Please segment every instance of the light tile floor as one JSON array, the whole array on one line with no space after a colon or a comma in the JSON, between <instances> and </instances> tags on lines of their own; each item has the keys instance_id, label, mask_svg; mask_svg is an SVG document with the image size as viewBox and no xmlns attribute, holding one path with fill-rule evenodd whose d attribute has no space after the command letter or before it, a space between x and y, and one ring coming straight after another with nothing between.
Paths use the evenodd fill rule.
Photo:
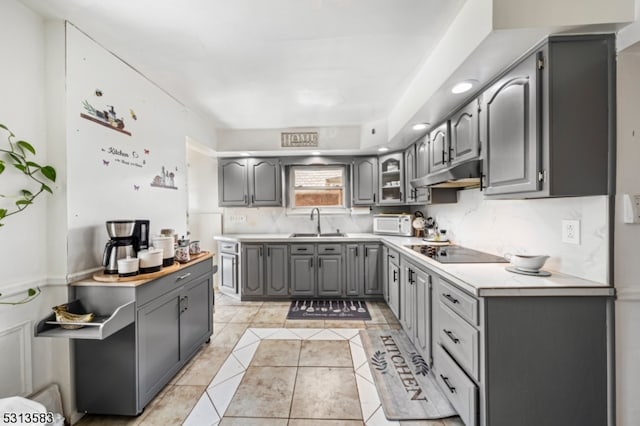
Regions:
<instances>
[{"instance_id":1,"label":"light tile floor","mask_svg":"<svg viewBox=\"0 0 640 426\"><path fill-rule=\"evenodd\" d=\"M310 426L393 425L412 426L463 426L458 417L434 421L390 422L385 418L358 334L359 329L399 329L400 325L385 303L369 301L370 321L358 321L286 320L289 302L242 302L217 292L213 339L173 379L146 408L138 417L86 415L78 425L136 425L251 426L255 425Z\"/></svg>"}]
</instances>

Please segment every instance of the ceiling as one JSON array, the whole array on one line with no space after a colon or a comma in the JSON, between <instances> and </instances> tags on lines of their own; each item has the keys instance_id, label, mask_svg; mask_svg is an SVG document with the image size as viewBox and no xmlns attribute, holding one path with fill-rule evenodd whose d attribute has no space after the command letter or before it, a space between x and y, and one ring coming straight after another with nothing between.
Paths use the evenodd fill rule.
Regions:
<instances>
[{"instance_id":1,"label":"ceiling","mask_svg":"<svg viewBox=\"0 0 640 426\"><path fill-rule=\"evenodd\" d=\"M386 118L463 4L464 0L113 0L105 2L93 0L21 0L26 5L47 17L67 20L164 89L185 105L221 128L238 129L271 129L295 127L354 126Z\"/></svg>"}]
</instances>

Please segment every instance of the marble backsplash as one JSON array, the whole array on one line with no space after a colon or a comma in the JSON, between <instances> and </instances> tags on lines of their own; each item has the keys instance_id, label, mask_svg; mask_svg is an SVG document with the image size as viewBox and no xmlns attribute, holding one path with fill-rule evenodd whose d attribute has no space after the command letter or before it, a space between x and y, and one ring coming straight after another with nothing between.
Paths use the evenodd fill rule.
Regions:
<instances>
[{"instance_id":1,"label":"marble backsplash","mask_svg":"<svg viewBox=\"0 0 640 426\"><path fill-rule=\"evenodd\" d=\"M544 265L545 270L561 272L602 283L608 283L608 269L609 231L607 226L608 216L608 201L606 196L565 198L555 198L531 200L487 200L478 189L459 191L457 204L430 205L420 210L426 215L434 218L440 229L446 229L449 237L454 243L498 255L508 253L537 255L542 254L551 256ZM575 245L562 242L562 219L580 220L580 245Z\"/></svg>"},{"instance_id":2,"label":"marble backsplash","mask_svg":"<svg viewBox=\"0 0 640 426\"><path fill-rule=\"evenodd\" d=\"M509 253L532 254L544 254L550 256L545 265L544 270L561 272L602 283L608 282L608 261L609 239L607 224L608 214L608 202L606 196L525 200L487 200L478 189L459 191L457 203L414 207L412 211L419 210L435 219L441 229L446 229L451 241L457 244L498 255ZM279 207L257 208L224 208L223 229L224 234L243 233L274 233L315 232L315 221L311 221L308 215L294 215ZM393 213L408 210L404 208L383 208L377 207L367 214L322 215L321 224L323 232L334 232L338 230L348 233L372 232L372 214L379 212ZM562 219L580 219L580 245L564 244L561 238ZM233 221L234 217L244 217L244 222Z\"/></svg>"}]
</instances>

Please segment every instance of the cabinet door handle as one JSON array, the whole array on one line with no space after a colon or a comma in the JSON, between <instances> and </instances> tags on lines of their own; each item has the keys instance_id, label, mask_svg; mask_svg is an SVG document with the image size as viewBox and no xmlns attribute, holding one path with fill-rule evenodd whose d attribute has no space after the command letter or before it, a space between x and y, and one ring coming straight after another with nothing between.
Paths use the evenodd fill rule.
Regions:
<instances>
[{"instance_id":1,"label":"cabinet door handle","mask_svg":"<svg viewBox=\"0 0 640 426\"><path fill-rule=\"evenodd\" d=\"M313 268L313 258L310 258L310 268Z\"/></svg>"},{"instance_id":2,"label":"cabinet door handle","mask_svg":"<svg viewBox=\"0 0 640 426\"><path fill-rule=\"evenodd\" d=\"M322 260L321 256L318 260L318 267L321 268L322 266Z\"/></svg>"},{"instance_id":3,"label":"cabinet door handle","mask_svg":"<svg viewBox=\"0 0 640 426\"><path fill-rule=\"evenodd\" d=\"M191 275L191 273L187 273L182 275L178 277L177 276L177 281L180 281L187 278Z\"/></svg>"},{"instance_id":4,"label":"cabinet door handle","mask_svg":"<svg viewBox=\"0 0 640 426\"><path fill-rule=\"evenodd\" d=\"M375 204L376 200L376 195L377 194L373 193L373 201Z\"/></svg>"},{"instance_id":5,"label":"cabinet door handle","mask_svg":"<svg viewBox=\"0 0 640 426\"><path fill-rule=\"evenodd\" d=\"M390 254L387 256L392 259L395 259L395 256Z\"/></svg>"},{"instance_id":6,"label":"cabinet door handle","mask_svg":"<svg viewBox=\"0 0 640 426\"><path fill-rule=\"evenodd\" d=\"M443 148L442 155L442 164L445 164L445 152Z\"/></svg>"},{"instance_id":7,"label":"cabinet door handle","mask_svg":"<svg viewBox=\"0 0 640 426\"><path fill-rule=\"evenodd\" d=\"M263 250L261 246L259 249L259 257L262 257L263 255Z\"/></svg>"},{"instance_id":8,"label":"cabinet door handle","mask_svg":"<svg viewBox=\"0 0 640 426\"><path fill-rule=\"evenodd\" d=\"M355 250L355 256L358 257L358 248L356 245Z\"/></svg>"},{"instance_id":9,"label":"cabinet door handle","mask_svg":"<svg viewBox=\"0 0 640 426\"><path fill-rule=\"evenodd\" d=\"M255 195L252 195L251 198L251 203L254 204L255 202Z\"/></svg>"},{"instance_id":10,"label":"cabinet door handle","mask_svg":"<svg viewBox=\"0 0 640 426\"><path fill-rule=\"evenodd\" d=\"M270 257L271 250L270 246L267 250L267 256Z\"/></svg>"},{"instance_id":11,"label":"cabinet door handle","mask_svg":"<svg viewBox=\"0 0 640 426\"><path fill-rule=\"evenodd\" d=\"M451 294L444 294L443 292L443 297L444 297L450 301L454 304L458 304L459 302L459 300L451 296Z\"/></svg>"},{"instance_id":12,"label":"cabinet door handle","mask_svg":"<svg viewBox=\"0 0 640 426\"><path fill-rule=\"evenodd\" d=\"M403 198L403 194L400 190L399 197L399 199L402 200Z\"/></svg>"},{"instance_id":13,"label":"cabinet door handle","mask_svg":"<svg viewBox=\"0 0 640 426\"><path fill-rule=\"evenodd\" d=\"M443 331L449 338L451 340L456 344L458 344L460 340L457 338L455 336L450 330L443 329Z\"/></svg>"},{"instance_id":14,"label":"cabinet door handle","mask_svg":"<svg viewBox=\"0 0 640 426\"><path fill-rule=\"evenodd\" d=\"M449 381L448 377L446 377L441 374L440 373L440 377L443 381L451 393L456 393L456 388L451 385Z\"/></svg>"},{"instance_id":15,"label":"cabinet door handle","mask_svg":"<svg viewBox=\"0 0 640 426\"><path fill-rule=\"evenodd\" d=\"M394 269L393 272L393 282L396 282L397 280L397 270Z\"/></svg>"},{"instance_id":16,"label":"cabinet door handle","mask_svg":"<svg viewBox=\"0 0 640 426\"><path fill-rule=\"evenodd\" d=\"M243 200L244 204L247 204L247 197L246 193L243 197Z\"/></svg>"},{"instance_id":17,"label":"cabinet door handle","mask_svg":"<svg viewBox=\"0 0 640 426\"><path fill-rule=\"evenodd\" d=\"M189 297L187 296L184 297L185 302L185 306L184 311L187 311L189 307Z\"/></svg>"}]
</instances>

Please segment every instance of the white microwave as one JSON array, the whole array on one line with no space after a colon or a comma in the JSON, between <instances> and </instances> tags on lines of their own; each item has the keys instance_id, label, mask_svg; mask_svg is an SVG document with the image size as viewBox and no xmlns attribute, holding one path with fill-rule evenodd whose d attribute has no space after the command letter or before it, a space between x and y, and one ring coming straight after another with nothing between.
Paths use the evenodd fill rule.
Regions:
<instances>
[{"instance_id":1,"label":"white microwave","mask_svg":"<svg viewBox=\"0 0 640 426\"><path fill-rule=\"evenodd\" d=\"M413 216L409 214L380 214L374 215L373 228L373 232L376 234L381 234L403 236L413 236L412 222Z\"/></svg>"}]
</instances>

